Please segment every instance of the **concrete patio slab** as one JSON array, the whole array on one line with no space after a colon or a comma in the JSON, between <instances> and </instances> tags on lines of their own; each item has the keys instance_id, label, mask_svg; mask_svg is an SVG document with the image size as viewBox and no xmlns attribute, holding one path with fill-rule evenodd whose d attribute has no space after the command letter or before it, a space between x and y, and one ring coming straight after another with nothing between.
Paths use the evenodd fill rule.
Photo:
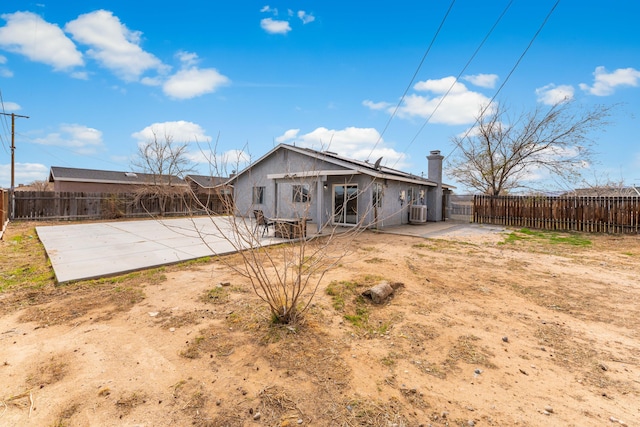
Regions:
<instances>
[{"instance_id":1,"label":"concrete patio slab","mask_svg":"<svg viewBox=\"0 0 640 427\"><path fill-rule=\"evenodd\" d=\"M390 227L380 231L384 233L411 236L429 238L446 238L455 237L476 236L506 233L507 229L501 226L493 225L471 223L467 221L453 220L438 222L429 222L422 224L412 224Z\"/></svg>"},{"instance_id":2,"label":"concrete patio slab","mask_svg":"<svg viewBox=\"0 0 640 427\"><path fill-rule=\"evenodd\" d=\"M232 225L228 217L198 217L173 219L88 223L36 227L36 231L46 250L59 283L102 277L214 255L220 255L235 252L236 248L224 236L233 236ZM472 224L459 220L384 228L384 233L430 238L473 235L505 232L503 227ZM266 236L258 242L262 246L277 244L288 241L270 236ZM248 230L252 230L254 223L251 219L242 220ZM315 226L311 224L310 235L315 233Z\"/></svg>"},{"instance_id":3,"label":"concrete patio slab","mask_svg":"<svg viewBox=\"0 0 640 427\"><path fill-rule=\"evenodd\" d=\"M214 255L233 253L236 249L223 235L232 235L232 225L227 217L189 218L76 224L36 227L36 231L46 250L59 283L107 276ZM260 245L269 245L283 242L284 240L266 236L260 241ZM251 230L254 224L247 219L247 230Z\"/></svg>"}]
</instances>

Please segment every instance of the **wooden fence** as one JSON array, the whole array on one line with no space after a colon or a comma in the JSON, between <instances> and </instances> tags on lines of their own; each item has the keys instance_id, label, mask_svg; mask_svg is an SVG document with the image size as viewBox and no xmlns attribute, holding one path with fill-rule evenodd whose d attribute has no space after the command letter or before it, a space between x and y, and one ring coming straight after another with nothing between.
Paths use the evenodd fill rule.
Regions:
<instances>
[{"instance_id":1,"label":"wooden fence","mask_svg":"<svg viewBox=\"0 0 640 427\"><path fill-rule=\"evenodd\" d=\"M473 218L475 223L482 223L553 230L610 233L640 233L640 197L625 196L609 197L558 197L536 196L493 196L475 195L473 202Z\"/></svg>"},{"instance_id":2,"label":"wooden fence","mask_svg":"<svg viewBox=\"0 0 640 427\"><path fill-rule=\"evenodd\" d=\"M473 195L451 195L450 198L449 214L449 218L457 220L469 221L473 221Z\"/></svg>"},{"instance_id":3,"label":"wooden fence","mask_svg":"<svg viewBox=\"0 0 640 427\"><path fill-rule=\"evenodd\" d=\"M199 194L173 195L161 198L151 195L137 198L134 194L122 193L111 194L105 193L18 191L15 194L15 220L69 220L130 218L154 215L174 216L216 214L228 213L228 209L232 204L231 196Z\"/></svg>"}]
</instances>

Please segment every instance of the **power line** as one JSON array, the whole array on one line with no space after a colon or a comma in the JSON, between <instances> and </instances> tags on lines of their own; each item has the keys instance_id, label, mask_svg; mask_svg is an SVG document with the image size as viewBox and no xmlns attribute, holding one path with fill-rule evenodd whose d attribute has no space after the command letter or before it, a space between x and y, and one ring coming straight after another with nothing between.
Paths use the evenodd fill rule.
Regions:
<instances>
[{"instance_id":1,"label":"power line","mask_svg":"<svg viewBox=\"0 0 640 427\"><path fill-rule=\"evenodd\" d=\"M503 88L530 48L535 40L542 30L560 2L560 0L557 0L530 41L529 43L512 68L505 79L489 102L480 112L473 125L469 128L461 139L464 140L474 128L478 122ZM456 145L450 153L445 158L449 157L455 152L459 145Z\"/></svg>"},{"instance_id":2,"label":"power line","mask_svg":"<svg viewBox=\"0 0 640 427\"><path fill-rule=\"evenodd\" d=\"M407 145L403 152L406 152L413 143L418 137L448 95L455 86L468 67L475 58L478 53L490 36L504 16L514 1L511 0L497 19L462 69L446 92L440 99L438 103L430 114L425 120L417 132ZM399 161L399 158L394 165Z\"/></svg>"},{"instance_id":3,"label":"power line","mask_svg":"<svg viewBox=\"0 0 640 427\"><path fill-rule=\"evenodd\" d=\"M444 24L451 10L455 3L455 0L452 1L432 39L406 88L401 97L393 112L387 121L377 140L367 158L368 161L378 145L400 107L417 76L432 47Z\"/></svg>"},{"instance_id":4,"label":"power line","mask_svg":"<svg viewBox=\"0 0 640 427\"><path fill-rule=\"evenodd\" d=\"M4 134L8 134L9 128L9 127L6 116L1 117L3 118L2 122L4 130ZM2 144L6 153L8 154L9 152L4 138L2 133L0 133L0 141L2 141ZM5 114L4 99L3 101L2 91L0 91L0 100L1 112Z\"/></svg>"}]
</instances>

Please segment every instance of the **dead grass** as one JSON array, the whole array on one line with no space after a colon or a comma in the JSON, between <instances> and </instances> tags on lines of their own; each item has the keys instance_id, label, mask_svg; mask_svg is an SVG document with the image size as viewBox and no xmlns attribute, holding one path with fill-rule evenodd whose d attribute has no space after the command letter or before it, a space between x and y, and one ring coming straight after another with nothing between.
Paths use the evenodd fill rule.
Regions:
<instances>
[{"instance_id":1,"label":"dead grass","mask_svg":"<svg viewBox=\"0 0 640 427\"><path fill-rule=\"evenodd\" d=\"M116 400L115 404L118 410L121 415L126 415L130 413L136 407L146 403L147 397L146 393L142 390L138 390L133 392L124 394Z\"/></svg>"},{"instance_id":2,"label":"dead grass","mask_svg":"<svg viewBox=\"0 0 640 427\"><path fill-rule=\"evenodd\" d=\"M449 351L444 365L450 369L453 369L457 367L458 362L463 362L469 365L480 366L488 368L496 368L496 365L489 360L495 355L485 347L480 346L479 343L482 340L478 337L473 335L462 335L464 336L459 336Z\"/></svg>"},{"instance_id":3,"label":"dead grass","mask_svg":"<svg viewBox=\"0 0 640 427\"><path fill-rule=\"evenodd\" d=\"M214 259L106 279L55 286L52 282L35 288L25 282L0 291L0 315L22 310L17 321L49 325L69 325L72 332L80 322L126 325L130 315L159 360L169 361L181 375L161 387L163 378L155 377L152 386L144 382L142 365L121 375L139 376L138 382L102 383L81 400L74 396L58 406L46 425L78 425L82 414L91 413L101 424L131 424L135 422L204 426L272 425L281 427L303 425L368 426L467 426L472 418L476 425L599 425L612 414L619 418L640 396L637 383L639 352L636 347L640 322L634 278L640 274L638 240L628 237L593 236L589 247L524 239L505 245L469 245L445 241L401 239L403 246L396 251L383 237L363 235L357 255L330 274L303 320L294 325L273 325L268 311L244 281L224 270L224 281L233 276L234 287L210 287L212 272L188 276L198 288L187 301L184 296L164 301L175 273L201 269L211 264L221 271ZM2 396L8 411L29 411L31 389L45 385L43 393L80 375L69 358L60 353L22 371L15 395ZM408 285L385 304L375 305L361 297L362 291L388 277L405 279ZM185 334L171 347L153 342L153 332L168 327L183 328L166 340ZM558 411L548 417L537 412L552 399ZM0 344L20 342L19 334L10 332ZM590 330L617 337L605 342ZM610 284L594 278L594 274L613 278ZM545 384L558 385L558 392L544 391ZM0 365L0 375L14 367ZM156 317L149 317L146 310L160 311ZM475 367L486 371L473 378ZM45 333L38 327L29 334ZM509 343L499 339L508 333ZM578 265L581 274L571 272ZM260 421L252 420L259 411Z\"/></svg>"},{"instance_id":4,"label":"dead grass","mask_svg":"<svg viewBox=\"0 0 640 427\"><path fill-rule=\"evenodd\" d=\"M68 364L64 355L58 355L52 357L43 363L39 364L26 378L26 384L31 388L54 384L62 380L68 372L69 368Z\"/></svg>"}]
</instances>

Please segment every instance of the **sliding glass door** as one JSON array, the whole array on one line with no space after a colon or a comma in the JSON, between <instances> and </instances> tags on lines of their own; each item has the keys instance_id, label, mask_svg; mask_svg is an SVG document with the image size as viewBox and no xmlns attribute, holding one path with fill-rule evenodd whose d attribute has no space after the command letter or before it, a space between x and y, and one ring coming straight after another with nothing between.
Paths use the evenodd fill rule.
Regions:
<instances>
[{"instance_id":1,"label":"sliding glass door","mask_svg":"<svg viewBox=\"0 0 640 427\"><path fill-rule=\"evenodd\" d=\"M358 188L357 184L339 184L333 186L333 220L334 224L350 225L354 225L358 223L358 209L357 198Z\"/></svg>"}]
</instances>

